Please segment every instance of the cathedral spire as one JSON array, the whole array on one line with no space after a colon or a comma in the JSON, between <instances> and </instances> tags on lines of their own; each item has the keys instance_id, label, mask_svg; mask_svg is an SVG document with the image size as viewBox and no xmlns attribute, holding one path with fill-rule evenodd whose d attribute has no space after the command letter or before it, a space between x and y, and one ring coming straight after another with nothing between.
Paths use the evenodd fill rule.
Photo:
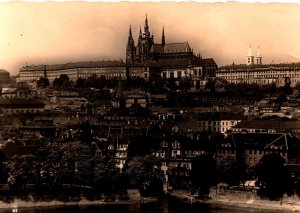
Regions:
<instances>
[{"instance_id":1,"label":"cathedral spire","mask_svg":"<svg viewBox=\"0 0 300 213\"><path fill-rule=\"evenodd\" d=\"M165 44L165 37L164 32L164 28L163 26L162 33L162 42L161 42L164 47Z\"/></svg>"},{"instance_id":2,"label":"cathedral spire","mask_svg":"<svg viewBox=\"0 0 300 213\"><path fill-rule=\"evenodd\" d=\"M148 23L147 14L146 15L144 30L145 35L148 36L150 35Z\"/></svg>"},{"instance_id":3,"label":"cathedral spire","mask_svg":"<svg viewBox=\"0 0 300 213\"><path fill-rule=\"evenodd\" d=\"M132 33L131 26L130 24L129 35L129 37L132 37Z\"/></svg>"}]
</instances>

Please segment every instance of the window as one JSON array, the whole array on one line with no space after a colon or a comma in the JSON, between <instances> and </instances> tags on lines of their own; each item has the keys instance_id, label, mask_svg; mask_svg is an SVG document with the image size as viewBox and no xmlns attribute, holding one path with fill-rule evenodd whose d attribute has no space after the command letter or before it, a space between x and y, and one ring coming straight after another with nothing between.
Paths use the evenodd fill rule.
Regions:
<instances>
[{"instance_id":1,"label":"window","mask_svg":"<svg viewBox=\"0 0 300 213\"><path fill-rule=\"evenodd\" d=\"M174 72L172 72L174 71L170 72L170 78L174 78Z\"/></svg>"},{"instance_id":2,"label":"window","mask_svg":"<svg viewBox=\"0 0 300 213\"><path fill-rule=\"evenodd\" d=\"M177 73L177 77L180 78L181 78L182 74L181 71L178 71Z\"/></svg>"}]
</instances>

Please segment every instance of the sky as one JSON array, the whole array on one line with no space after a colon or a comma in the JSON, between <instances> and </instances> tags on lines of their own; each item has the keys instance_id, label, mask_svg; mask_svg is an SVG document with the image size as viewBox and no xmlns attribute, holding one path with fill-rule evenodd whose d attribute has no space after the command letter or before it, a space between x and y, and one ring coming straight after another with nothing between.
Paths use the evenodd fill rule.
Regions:
<instances>
[{"instance_id":1,"label":"sky","mask_svg":"<svg viewBox=\"0 0 300 213\"><path fill-rule=\"evenodd\" d=\"M154 43L161 43L162 28L165 28L166 43L188 41L195 53L200 53L203 58L214 58L219 66L235 63L240 64L246 62L246 57L250 44L254 54L259 45L263 63L276 63L297 61L300 56L300 4L292 3L243 3L239 2L221 3L179 2L99 2L82 2L0 2L0 68L5 69L13 75L17 75L21 67L28 65L49 64L101 60L125 60L125 53L128 36L129 26L131 25L134 38L136 43L140 25L143 29L146 13L148 17L150 30L154 35Z\"/></svg>"}]
</instances>

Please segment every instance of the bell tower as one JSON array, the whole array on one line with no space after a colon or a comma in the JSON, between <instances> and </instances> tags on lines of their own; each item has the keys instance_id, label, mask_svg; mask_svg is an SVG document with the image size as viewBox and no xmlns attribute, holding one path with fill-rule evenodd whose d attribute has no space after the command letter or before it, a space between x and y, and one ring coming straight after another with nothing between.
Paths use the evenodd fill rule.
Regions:
<instances>
[{"instance_id":1,"label":"bell tower","mask_svg":"<svg viewBox=\"0 0 300 213\"><path fill-rule=\"evenodd\" d=\"M247 57L247 61L246 64L249 65L253 65L254 63L254 57L252 52L251 45L248 51Z\"/></svg>"}]
</instances>

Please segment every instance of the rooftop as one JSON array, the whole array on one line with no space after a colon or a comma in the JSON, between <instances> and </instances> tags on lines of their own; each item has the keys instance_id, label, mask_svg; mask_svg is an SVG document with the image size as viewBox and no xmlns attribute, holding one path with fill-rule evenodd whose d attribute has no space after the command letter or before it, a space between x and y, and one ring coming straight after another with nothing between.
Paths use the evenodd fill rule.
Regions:
<instances>
[{"instance_id":1,"label":"rooftop","mask_svg":"<svg viewBox=\"0 0 300 213\"><path fill-rule=\"evenodd\" d=\"M286 69L291 69L300 68L300 62L298 63L289 63L271 64L255 64L251 65L241 64L237 65L237 64L228 65L220 67L219 66L219 71L237 71L258 70L267 70Z\"/></svg>"},{"instance_id":2,"label":"rooftop","mask_svg":"<svg viewBox=\"0 0 300 213\"><path fill-rule=\"evenodd\" d=\"M113 66L117 67L121 66L125 66L125 63L121 61L89 61L85 62L72 62L64 64L43 65L34 65L22 67L20 71L28 71L30 70L41 71L48 70L46 71L58 70L62 70L78 68L87 68L104 67L108 67Z\"/></svg>"}]
</instances>

